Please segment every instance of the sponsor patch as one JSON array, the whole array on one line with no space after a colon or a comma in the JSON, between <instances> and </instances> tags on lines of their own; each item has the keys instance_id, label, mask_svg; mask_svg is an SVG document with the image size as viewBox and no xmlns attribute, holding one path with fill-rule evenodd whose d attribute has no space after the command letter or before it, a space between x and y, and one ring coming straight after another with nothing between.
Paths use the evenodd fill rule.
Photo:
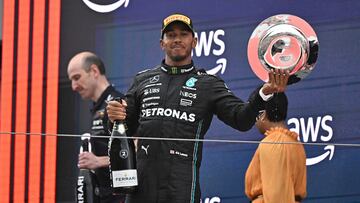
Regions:
<instances>
[{"instance_id":1,"label":"sponsor patch","mask_svg":"<svg viewBox=\"0 0 360 203\"><path fill-rule=\"evenodd\" d=\"M159 93L160 92L160 88L148 88L150 89L145 89L144 91L144 95L152 94Z\"/></svg>"},{"instance_id":2,"label":"sponsor patch","mask_svg":"<svg viewBox=\"0 0 360 203\"><path fill-rule=\"evenodd\" d=\"M170 154L175 155L183 156L184 157L188 157L188 154L184 153L174 150L170 150Z\"/></svg>"},{"instance_id":3,"label":"sponsor patch","mask_svg":"<svg viewBox=\"0 0 360 203\"><path fill-rule=\"evenodd\" d=\"M196 99L197 95L196 93L186 92L188 91L182 91L182 89L180 92L180 96L186 97L187 98Z\"/></svg>"},{"instance_id":4,"label":"sponsor patch","mask_svg":"<svg viewBox=\"0 0 360 203\"><path fill-rule=\"evenodd\" d=\"M193 113L191 113L183 112L178 110L167 108L166 109L162 108L148 108L150 109L145 109L141 111L141 117L150 117L157 116L166 117L170 117L175 118L179 120L182 120L190 122L195 122L195 117L197 116Z\"/></svg>"},{"instance_id":5,"label":"sponsor patch","mask_svg":"<svg viewBox=\"0 0 360 203\"><path fill-rule=\"evenodd\" d=\"M188 106L192 106L192 100L186 99L181 98L180 101L180 105L183 106L187 107Z\"/></svg>"},{"instance_id":6,"label":"sponsor patch","mask_svg":"<svg viewBox=\"0 0 360 203\"><path fill-rule=\"evenodd\" d=\"M157 75L151 78L150 79L150 83L155 83L159 81L160 77L161 76Z\"/></svg>"},{"instance_id":7,"label":"sponsor patch","mask_svg":"<svg viewBox=\"0 0 360 203\"><path fill-rule=\"evenodd\" d=\"M153 87L154 86L159 86L163 84L161 83L156 83L154 84L150 84L145 86L145 88Z\"/></svg>"},{"instance_id":8,"label":"sponsor patch","mask_svg":"<svg viewBox=\"0 0 360 203\"><path fill-rule=\"evenodd\" d=\"M144 103L142 104L142 108L146 108L150 106L154 106L159 105L159 103L153 102L149 103Z\"/></svg>"},{"instance_id":9,"label":"sponsor patch","mask_svg":"<svg viewBox=\"0 0 360 203\"><path fill-rule=\"evenodd\" d=\"M150 100L157 100L161 98L159 96L155 96L153 97L148 97L143 99L143 102L146 102Z\"/></svg>"},{"instance_id":10,"label":"sponsor patch","mask_svg":"<svg viewBox=\"0 0 360 203\"><path fill-rule=\"evenodd\" d=\"M197 80L196 78L192 77L190 78L186 81L186 86L189 87L194 87Z\"/></svg>"}]
</instances>

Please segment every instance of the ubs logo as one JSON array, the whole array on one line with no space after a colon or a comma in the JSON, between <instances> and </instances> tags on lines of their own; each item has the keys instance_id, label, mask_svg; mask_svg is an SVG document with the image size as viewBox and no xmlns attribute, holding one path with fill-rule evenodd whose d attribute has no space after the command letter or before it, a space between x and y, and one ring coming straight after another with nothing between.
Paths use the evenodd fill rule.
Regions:
<instances>
[{"instance_id":1,"label":"ubs logo","mask_svg":"<svg viewBox=\"0 0 360 203\"><path fill-rule=\"evenodd\" d=\"M89 8L97 12L102 13L108 13L113 11L117 9L123 5L125 9L128 5L130 0L117 0L116 2L109 4L99 4L95 3L90 0L82 0Z\"/></svg>"}]
</instances>

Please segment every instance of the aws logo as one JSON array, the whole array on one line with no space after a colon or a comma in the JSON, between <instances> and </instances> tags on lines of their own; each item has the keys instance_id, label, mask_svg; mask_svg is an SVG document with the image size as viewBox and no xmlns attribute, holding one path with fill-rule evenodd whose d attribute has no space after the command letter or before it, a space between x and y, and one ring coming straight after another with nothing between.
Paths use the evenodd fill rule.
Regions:
<instances>
[{"instance_id":1,"label":"aws logo","mask_svg":"<svg viewBox=\"0 0 360 203\"><path fill-rule=\"evenodd\" d=\"M302 139L303 143L319 142L323 142L325 143L330 141L333 137L333 130L330 124L333 120L333 117L330 115L326 115L324 116L319 116L315 118L314 117L310 117L306 119L304 118L292 118L288 120L288 124L290 128L290 130L298 133ZM323 161L327 158L330 160L333 158L335 150L335 146L330 144L324 147L324 152L317 156L308 158L307 156L306 165L314 165Z\"/></svg>"},{"instance_id":2,"label":"aws logo","mask_svg":"<svg viewBox=\"0 0 360 203\"><path fill-rule=\"evenodd\" d=\"M204 198L204 200L200 200L200 203L220 203L221 201L220 197L206 197L208 198Z\"/></svg>"},{"instance_id":3,"label":"aws logo","mask_svg":"<svg viewBox=\"0 0 360 203\"><path fill-rule=\"evenodd\" d=\"M124 5L125 9L128 5L130 0L117 0L113 3L109 4L99 4L92 2L95 0L82 0L89 8L97 12L102 13L108 13L113 11L117 9L123 5Z\"/></svg>"},{"instance_id":4,"label":"aws logo","mask_svg":"<svg viewBox=\"0 0 360 203\"><path fill-rule=\"evenodd\" d=\"M195 33L195 35L198 39L197 45L196 46L192 54L196 56L197 57L208 56L212 55L218 57L219 57L216 62L216 66L208 70L207 71L208 74L212 74L214 75L220 72L222 75L225 72L227 63L227 59L223 57L221 57L225 51L226 45L225 47L225 43L222 38L225 36L225 31L221 29L217 29L219 30L213 30L206 32L204 31L199 33Z\"/></svg>"}]
</instances>

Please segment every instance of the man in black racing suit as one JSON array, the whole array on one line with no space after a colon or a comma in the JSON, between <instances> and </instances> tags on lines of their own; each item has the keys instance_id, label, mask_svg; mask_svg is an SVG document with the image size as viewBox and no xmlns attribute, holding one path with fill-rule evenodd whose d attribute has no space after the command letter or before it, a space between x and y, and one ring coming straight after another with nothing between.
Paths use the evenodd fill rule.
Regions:
<instances>
[{"instance_id":1,"label":"man in black racing suit","mask_svg":"<svg viewBox=\"0 0 360 203\"><path fill-rule=\"evenodd\" d=\"M180 14L175 14L166 18L163 23L161 46L165 52L165 59L160 66L138 73L126 96L126 102L109 102L107 109L111 122L116 119L122 120L126 119L129 135L141 137L152 137L161 139L139 139L137 145L137 167L139 182L138 189L135 194L127 195L126 203L194 203L199 203L201 195L199 181L199 172L202 156L202 142L175 140L178 139L203 139L205 134L209 127L214 113L221 120L230 126L241 131L246 131L253 127L259 111L263 109L266 96L274 92L285 90L288 73L283 72L276 79L272 75L270 82L254 91L247 102L242 101L233 94L219 77L207 74L205 71L196 69L191 58L191 49L195 47L196 42L191 21L188 17ZM277 70L276 75L281 73Z\"/></svg>"}]
</instances>

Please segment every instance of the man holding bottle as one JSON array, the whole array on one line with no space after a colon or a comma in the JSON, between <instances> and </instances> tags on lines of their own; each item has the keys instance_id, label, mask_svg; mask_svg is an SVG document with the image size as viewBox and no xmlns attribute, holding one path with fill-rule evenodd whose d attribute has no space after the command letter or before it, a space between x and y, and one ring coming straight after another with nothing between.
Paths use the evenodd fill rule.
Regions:
<instances>
[{"instance_id":1,"label":"man holding bottle","mask_svg":"<svg viewBox=\"0 0 360 203\"><path fill-rule=\"evenodd\" d=\"M106 124L108 119L105 108L107 102L117 97L123 97L123 95L119 92L110 84L105 75L105 67L101 59L93 53L89 52L82 52L75 55L70 61L68 65L68 76L71 81L71 86L73 90L79 93L82 99L93 101L93 106L91 110L92 116L92 120L91 135L100 136L107 136L103 138L90 138L92 152L83 152L79 154L78 168L83 169L89 169L94 170L98 184L98 190L95 189L95 195L100 199L99 203L120 203L124 201L124 196L113 195L110 185L109 169L108 144L109 140L108 136L110 136L109 132L106 128Z\"/></svg>"},{"instance_id":2,"label":"man holding bottle","mask_svg":"<svg viewBox=\"0 0 360 203\"><path fill-rule=\"evenodd\" d=\"M255 90L251 95L248 102L244 102L233 94L226 86L223 80L216 76L209 75L202 69L196 69L190 53L197 43L192 22L188 16L176 13L165 18L162 23L160 46L165 54L165 58L160 65L152 69L141 72L137 74L131 87L126 95L126 100L121 103L114 101L109 102L107 109L110 121L125 120L128 127L128 135L158 139L139 139L137 145L137 167L139 182L138 188L136 192L127 196L126 203L167 203L200 202L201 196L199 178L199 172L202 156L202 142L188 142L169 140L165 138L198 139L203 139L205 134L209 127L214 114L226 124L241 131L248 131L254 124L259 111L263 109L265 102L272 98L272 93L285 91L289 73L277 70L269 73L269 81Z\"/></svg>"}]
</instances>

